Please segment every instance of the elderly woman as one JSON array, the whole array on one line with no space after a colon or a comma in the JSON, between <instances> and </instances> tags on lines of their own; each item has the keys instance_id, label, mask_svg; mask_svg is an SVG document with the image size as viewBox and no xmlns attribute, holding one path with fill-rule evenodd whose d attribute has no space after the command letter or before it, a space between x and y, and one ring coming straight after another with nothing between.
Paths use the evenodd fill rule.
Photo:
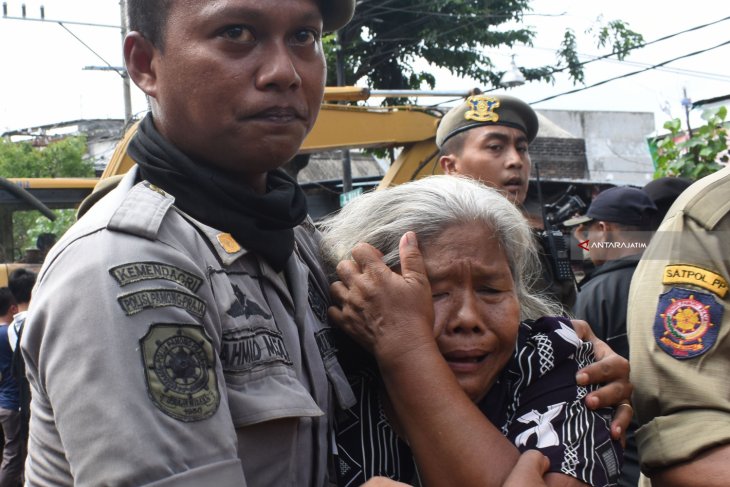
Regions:
<instances>
[{"instance_id":1,"label":"elderly woman","mask_svg":"<svg viewBox=\"0 0 730 487\"><path fill-rule=\"evenodd\" d=\"M610 438L611 409L588 410L583 399L595 386L577 386L576 373L593 360L592 345L579 339L567 319L550 317L559 311L553 303L530 293L529 283L535 271L535 249L528 224L518 209L497 192L471 180L450 176L435 176L357 198L324 226L323 252L343 281L332 286L333 297L342 307L331 311L331 316L378 360L369 364L350 349L342 355L359 403L338 421L337 448L340 485L357 485L378 474L409 483L439 486L502 485L522 451L537 449L549 459L550 467L543 478L546 485L616 485L622 454L620 444Z\"/></svg>"}]
</instances>

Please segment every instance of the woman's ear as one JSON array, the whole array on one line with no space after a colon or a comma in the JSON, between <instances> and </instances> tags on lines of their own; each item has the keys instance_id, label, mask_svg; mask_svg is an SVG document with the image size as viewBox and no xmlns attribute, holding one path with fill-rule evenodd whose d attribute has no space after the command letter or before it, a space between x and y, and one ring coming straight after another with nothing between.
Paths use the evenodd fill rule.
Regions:
<instances>
[{"instance_id":1,"label":"woman's ear","mask_svg":"<svg viewBox=\"0 0 730 487\"><path fill-rule=\"evenodd\" d=\"M147 39L139 32L133 31L128 34L124 41L124 53L125 63L128 75L135 84L147 95L154 98L157 92L155 62L160 55L160 51Z\"/></svg>"}]
</instances>

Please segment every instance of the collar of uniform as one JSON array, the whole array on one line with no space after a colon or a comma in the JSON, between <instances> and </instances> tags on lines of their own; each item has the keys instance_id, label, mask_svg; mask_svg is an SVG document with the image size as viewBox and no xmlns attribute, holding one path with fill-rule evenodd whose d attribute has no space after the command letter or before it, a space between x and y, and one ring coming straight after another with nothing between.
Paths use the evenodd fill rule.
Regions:
<instances>
[{"instance_id":1,"label":"collar of uniform","mask_svg":"<svg viewBox=\"0 0 730 487\"><path fill-rule=\"evenodd\" d=\"M229 266L233 264L236 260L249 253L250 251L242 246L229 234L216 229L202 223L195 219L178 208L175 208L177 212L191 224L197 228L200 235L204 236L210 243L210 248L214 249L222 265ZM260 263L259 270L262 276L266 278L278 288L278 292L288 300L288 304L293 308L293 301L288 290L285 277L283 273L278 273L266 263L265 259L258 258L258 262ZM291 269L290 265L293 257L297 253L295 241L295 250L290 257L286 269L287 273Z\"/></svg>"},{"instance_id":2,"label":"collar of uniform","mask_svg":"<svg viewBox=\"0 0 730 487\"><path fill-rule=\"evenodd\" d=\"M247 254L248 250L239 244L235 240L231 235L206 225L195 219L178 208L175 209L180 214L194 226L198 229L200 234L204 236L210 243L210 247L215 250L222 264L226 266L230 265L242 256Z\"/></svg>"}]
</instances>

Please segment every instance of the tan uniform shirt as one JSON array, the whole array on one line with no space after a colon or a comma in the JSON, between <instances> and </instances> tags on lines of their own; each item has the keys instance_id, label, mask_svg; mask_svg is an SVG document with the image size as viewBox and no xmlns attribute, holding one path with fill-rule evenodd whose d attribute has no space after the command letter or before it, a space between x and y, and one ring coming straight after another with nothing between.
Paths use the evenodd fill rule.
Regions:
<instances>
[{"instance_id":1,"label":"tan uniform shirt","mask_svg":"<svg viewBox=\"0 0 730 487\"><path fill-rule=\"evenodd\" d=\"M730 441L730 293L727 286L730 281L730 166L689 187L674 204L645 253L634 275L630 289L628 323L632 382L635 386L633 401L641 428L636 432L642 470L649 475L653 470L691 459L701 451Z\"/></svg>"},{"instance_id":2,"label":"tan uniform shirt","mask_svg":"<svg viewBox=\"0 0 730 487\"><path fill-rule=\"evenodd\" d=\"M327 290L316 260L316 234L312 226L296 229L297 246L283 273L277 274L263 261L239 246L231 237L190 218L173 207L173 197L146 183L134 184L134 169L114 191L95 205L52 251L39 277L22 343L32 394L29 452L26 474L28 485L38 485L311 486L328 486L332 417L338 402L349 407L355 400L336 359L326 318Z\"/></svg>"}]
</instances>

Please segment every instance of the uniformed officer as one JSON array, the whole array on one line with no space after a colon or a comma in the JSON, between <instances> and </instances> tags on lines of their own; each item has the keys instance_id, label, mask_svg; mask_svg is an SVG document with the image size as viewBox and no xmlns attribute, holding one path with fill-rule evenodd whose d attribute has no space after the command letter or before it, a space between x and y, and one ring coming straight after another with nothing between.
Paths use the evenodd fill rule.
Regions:
<instances>
[{"instance_id":1,"label":"uniformed officer","mask_svg":"<svg viewBox=\"0 0 730 487\"><path fill-rule=\"evenodd\" d=\"M656 486L727 486L730 473L730 301L728 286L730 279L730 166L714 174L701 179L682 193L670 210L643 256L631 283L628 320L629 342L631 353L631 378L635 386L634 403L641 428L636 432L642 470Z\"/></svg>"},{"instance_id":2,"label":"uniformed officer","mask_svg":"<svg viewBox=\"0 0 730 487\"><path fill-rule=\"evenodd\" d=\"M439 163L445 174L462 175L474 178L501 191L518 206L522 206L526 200L531 168L529 145L537 136L539 125L537 115L528 104L512 96L491 93L472 95L444 115L437 129L436 142L441 151ZM568 309L574 304L576 291L572 272L567 268L567 276L559 277L553 265L549 250L541 252L542 275L535 285L537 290L553 296Z\"/></svg>"},{"instance_id":3,"label":"uniformed officer","mask_svg":"<svg viewBox=\"0 0 730 487\"><path fill-rule=\"evenodd\" d=\"M318 115L326 76L321 34L342 27L353 14L355 0L221 0L216 2L127 0L131 32L124 41L124 54L129 76L148 96L151 109L128 148L137 165L112 192L95 204L52 250L40 275L22 344L33 395L27 485L324 486L330 481L331 417L337 408L353 405L354 398L336 358L326 317L328 303L327 282L318 261L317 235L307 217L304 192L278 168L294 156Z\"/></svg>"}]
</instances>

